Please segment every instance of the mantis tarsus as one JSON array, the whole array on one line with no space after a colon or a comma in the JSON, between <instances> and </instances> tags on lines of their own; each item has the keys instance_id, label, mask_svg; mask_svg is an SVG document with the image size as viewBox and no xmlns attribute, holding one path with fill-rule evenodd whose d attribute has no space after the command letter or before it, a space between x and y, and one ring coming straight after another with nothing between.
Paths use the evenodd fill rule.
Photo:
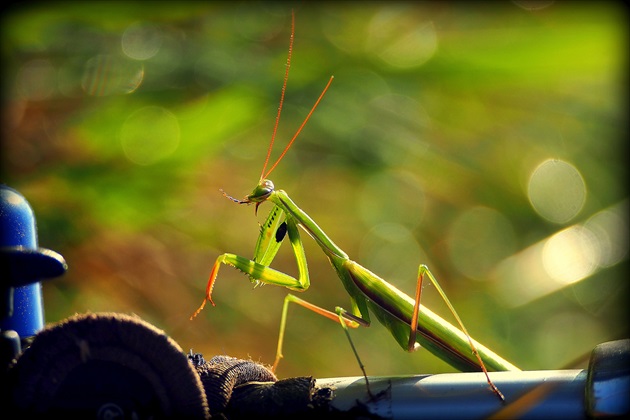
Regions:
<instances>
[{"instance_id":1,"label":"mantis tarsus","mask_svg":"<svg viewBox=\"0 0 630 420\"><path fill-rule=\"evenodd\" d=\"M491 390L503 401L503 395L490 379L488 371L517 370L519 369L472 339L446 295L427 266L421 264L418 269L417 285L414 297L409 296L354 261L330 239L311 217L296 205L284 190L277 190L268 177L291 146L314 111L332 82L331 78L302 124L274 164L266 171L274 141L282 108L292 53L295 21L293 16L289 50L279 107L270 144L259 182L252 192L241 200L231 197L221 190L224 196L239 204L255 204L256 211L263 202L268 201L274 205L261 228L252 259L229 253L222 254L216 260L208 280L205 299L191 318L197 316L208 301L214 306L211 295L221 264L231 265L248 275L253 283L260 282L284 287L296 291L306 291L310 283L305 254L298 227L304 229L317 243L330 261L350 297L351 311L338 307L334 312L326 310L305 301L292 294L287 295L284 302L276 357L272 369L276 369L282 356L282 347L289 303L296 303L340 324L346 333L369 388L365 371L348 333L348 327L370 326L370 311L388 329L402 348L411 351L423 346L456 368L467 371L483 371ZM431 281L457 321L459 329L438 316L420 303L423 281L425 277ZM299 273L297 279L269 267L287 234L294 253Z\"/></svg>"}]
</instances>

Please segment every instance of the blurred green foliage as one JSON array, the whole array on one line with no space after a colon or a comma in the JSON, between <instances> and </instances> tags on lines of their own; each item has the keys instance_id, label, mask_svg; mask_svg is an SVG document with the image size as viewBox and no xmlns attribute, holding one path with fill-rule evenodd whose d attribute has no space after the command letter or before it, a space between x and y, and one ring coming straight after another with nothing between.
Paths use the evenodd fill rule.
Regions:
<instances>
[{"instance_id":1,"label":"blurred green foliage","mask_svg":"<svg viewBox=\"0 0 630 420\"><path fill-rule=\"evenodd\" d=\"M207 276L216 256L226 251L250 257L267 205L259 213L223 199L218 188L238 197L248 194L257 182L273 127L289 44L291 7L296 9L296 31L291 71L273 160L291 137L332 74L335 81L301 135L272 177L351 257L411 294L418 264L427 263L443 285L473 336L523 369L558 369L605 341L627 336L626 304L628 296L627 89L627 14L621 3L609 2L344 2L332 3L204 2L47 2L14 6L2 16L3 102L1 181L20 191L31 203L38 221L40 245L62 253L70 266L67 275L44 284L46 321L58 321L77 312L117 311L136 314L166 331L186 350L191 348L208 356L221 353L272 363L284 290L268 286L254 289L241 273L223 267L213 294L217 307L209 307L194 321L187 320L202 300ZM352 376L360 373L340 327L299 308L292 308L279 375ZM404 353L383 328L376 325L352 333L370 375L453 371L426 351ZM312 285L302 297L326 308L349 305L348 297L318 247L304 234ZM294 259L286 246L275 262L274 267L295 274ZM447 310L429 286L423 303L448 318Z\"/></svg>"}]
</instances>

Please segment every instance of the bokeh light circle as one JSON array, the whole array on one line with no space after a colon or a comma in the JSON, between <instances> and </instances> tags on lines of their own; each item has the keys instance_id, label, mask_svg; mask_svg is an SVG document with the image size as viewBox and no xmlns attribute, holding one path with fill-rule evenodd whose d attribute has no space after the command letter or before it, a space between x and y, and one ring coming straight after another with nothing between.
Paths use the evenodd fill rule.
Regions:
<instances>
[{"instance_id":1,"label":"bokeh light circle","mask_svg":"<svg viewBox=\"0 0 630 420\"><path fill-rule=\"evenodd\" d=\"M599 266L599 249L597 239L590 230L580 226L576 225L563 230L554 235L546 241L542 251L543 265L549 276L556 281L561 283L568 284L576 282L590 275Z\"/></svg>"},{"instance_id":2,"label":"bokeh light circle","mask_svg":"<svg viewBox=\"0 0 630 420\"><path fill-rule=\"evenodd\" d=\"M367 227L386 222L396 222L412 228L420 224L425 208L425 196L423 187L415 175L406 171L383 171L367 177L358 200L358 214Z\"/></svg>"},{"instance_id":3,"label":"bokeh light circle","mask_svg":"<svg viewBox=\"0 0 630 420\"><path fill-rule=\"evenodd\" d=\"M560 224L569 222L581 211L586 199L586 185L579 171L571 164L562 160L550 159L540 164L533 172L528 182L528 197L532 206L540 216L552 222Z\"/></svg>"},{"instance_id":4,"label":"bokeh light circle","mask_svg":"<svg viewBox=\"0 0 630 420\"><path fill-rule=\"evenodd\" d=\"M144 79L144 66L139 62L107 54L100 54L91 58L86 62L81 82L82 89L89 95L96 96L104 96L120 94L128 94L134 92L141 84Z\"/></svg>"},{"instance_id":5,"label":"bokeh light circle","mask_svg":"<svg viewBox=\"0 0 630 420\"><path fill-rule=\"evenodd\" d=\"M121 142L126 157L131 161L140 165L149 165L157 162L172 154L178 148L180 137L180 128L178 120L174 114L162 107L150 106L139 109L128 117L121 130Z\"/></svg>"},{"instance_id":6,"label":"bokeh light circle","mask_svg":"<svg viewBox=\"0 0 630 420\"><path fill-rule=\"evenodd\" d=\"M438 48L438 38L434 23L430 21L420 23L409 17L406 8L395 9L382 10L375 14L370 23L366 39L366 50L372 52L381 60L391 66L399 68L409 68L418 67L424 64L434 56Z\"/></svg>"},{"instance_id":7,"label":"bokeh light circle","mask_svg":"<svg viewBox=\"0 0 630 420\"><path fill-rule=\"evenodd\" d=\"M483 281L491 279L489 274L500 261L512 254L515 250L516 243L514 231L508 219L501 213L493 209L485 207L475 207L461 213L450 227L448 234L449 255L452 262L462 274L472 279Z\"/></svg>"},{"instance_id":8,"label":"bokeh light circle","mask_svg":"<svg viewBox=\"0 0 630 420\"><path fill-rule=\"evenodd\" d=\"M124 53L129 57L136 60L146 60L156 55L160 49L162 44L162 34L160 30L153 25L143 22L136 22L128 27L123 34L121 38L121 46Z\"/></svg>"}]
</instances>

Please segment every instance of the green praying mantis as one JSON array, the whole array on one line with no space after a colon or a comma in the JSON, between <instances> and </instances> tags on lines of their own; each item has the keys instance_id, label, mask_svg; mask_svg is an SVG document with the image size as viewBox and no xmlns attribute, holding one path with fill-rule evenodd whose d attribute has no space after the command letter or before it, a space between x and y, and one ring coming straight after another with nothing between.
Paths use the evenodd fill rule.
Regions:
<instances>
[{"instance_id":1,"label":"green praying mantis","mask_svg":"<svg viewBox=\"0 0 630 420\"><path fill-rule=\"evenodd\" d=\"M273 204L271 211L262 225L252 259L229 253L222 254L216 259L208 280L205 297L201 305L190 318L191 320L201 312L208 301L213 305L212 292L221 264L233 266L248 275L252 282L281 286L294 291L304 292L310 285L307 263L299 228L303 229L319 246L329 260L350 297L351 309L346 310L338 306L333 312L314 305L292 294L286 296L283 307L276 355L272 370L275 371L281 358L289 304L295 303L340 324L346 334L366 381L368 393L371 395L367 376L347 329L371 325L370 312L374 315L405 351L412 351L422 346L454 367L464 371L482 371L490 388L499 399L504 401L504 396L491 380L488 371L520 370L476 341L472 339L450 301L432 273L424 264L419 265L415 295L409 296L353 260L333 242L317 223L289 197L285 191L276 189L268 177L285 155L313 113L333 81L332 77L297 131L270 169L266 170L276 134L285 94L293 46L295 20L292 14L291 38L281 96L272 136L259 182L251 193L241 200L230 196L222 190L223 195L238 204L255 204L256 213L261 204L267 201ZM421 304L422 285L425 278L429 279L452 313L459 328L454 326ZM269 267L287 235L297 263L298 279Z\"/></svg>"}]
</instances>

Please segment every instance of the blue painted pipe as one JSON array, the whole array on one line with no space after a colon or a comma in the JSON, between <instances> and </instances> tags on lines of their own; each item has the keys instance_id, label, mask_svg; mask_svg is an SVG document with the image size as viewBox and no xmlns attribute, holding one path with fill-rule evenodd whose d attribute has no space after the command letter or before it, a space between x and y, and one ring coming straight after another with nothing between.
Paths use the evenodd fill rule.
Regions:
<instances>
[{"instance_id":1,"label":"blue painted pipe","mask_svg":"<svg viewBox=\"0 0 630 420\"><path fill-rule=\"evenodd\" d=\"M40 280L61 275L66 271L67 266L62 256L51 250L39 248L34 213L26 199L17 191L5 185L0 185L0 279L2 292L0 331L16 331L21 338L31 337L43 328L44 320Z\"/></svg>"}]
</instances>

